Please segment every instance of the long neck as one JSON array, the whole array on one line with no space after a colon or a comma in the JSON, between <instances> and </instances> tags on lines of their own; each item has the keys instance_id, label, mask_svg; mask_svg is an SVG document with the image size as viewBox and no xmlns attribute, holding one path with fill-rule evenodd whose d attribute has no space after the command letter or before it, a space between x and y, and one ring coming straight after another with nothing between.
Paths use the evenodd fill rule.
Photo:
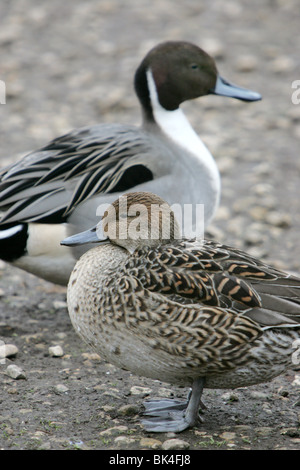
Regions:
<instances>
[{"instance_id":1,"label":"long neck","mask_svg":"<svg viewBox=\"0 0 300 470\"><path fill-rule=\"evenodd\" d=\"M169 111L162 107L159 101L158 95L154 79L150 68L146 73L150 100L153 118L156 123L165 134L174 142L193 154L207 166L211 166L212 171L215 171L214 168L216 166L215 162L207 148L203 143L192 127L182 110L179 108L173 111Z\"/></svg>"}]
</instances>

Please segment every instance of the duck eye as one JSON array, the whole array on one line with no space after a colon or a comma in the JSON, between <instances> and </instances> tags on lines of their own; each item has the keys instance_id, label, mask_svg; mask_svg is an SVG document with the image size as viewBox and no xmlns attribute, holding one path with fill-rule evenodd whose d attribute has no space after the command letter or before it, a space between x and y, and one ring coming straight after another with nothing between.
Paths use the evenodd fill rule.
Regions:
<instances>
[{"instance_id":1,"label":"duck eye","mask_svg":"<svg viewBox=\"0 0 300 470\"><path fill-rule=\"evenodd\" d=\"M190 63L190 68L194 70L198 69L199 68L198 65L199 64L193 63L191 65Z\"/></svg>"}]
</instances>

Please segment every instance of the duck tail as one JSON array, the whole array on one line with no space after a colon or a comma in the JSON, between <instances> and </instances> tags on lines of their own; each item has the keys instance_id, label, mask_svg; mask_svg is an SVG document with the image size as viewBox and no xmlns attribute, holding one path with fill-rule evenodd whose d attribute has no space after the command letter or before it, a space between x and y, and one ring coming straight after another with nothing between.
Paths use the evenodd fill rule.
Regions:
<instances>
[{"instance_id":1,"label":"duck tail","mask_svg":"<svg viewBox=\"0 0 300 470\"><path fill-rule=\"evenodd\" d=\"M0 259L11 263L15 261L21 257L26 254L26 248L28 236L28 223L8 223L0 225Z\"/></svg>"}]
</instances>

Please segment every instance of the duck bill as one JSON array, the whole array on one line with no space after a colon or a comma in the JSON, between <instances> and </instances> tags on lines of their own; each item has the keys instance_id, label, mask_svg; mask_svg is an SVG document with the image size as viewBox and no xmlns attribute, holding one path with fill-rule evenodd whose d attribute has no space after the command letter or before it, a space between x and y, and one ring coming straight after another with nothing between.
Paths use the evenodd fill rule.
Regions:
<instances>
[{"instance_id":1,"label":"duck bill","mask_svg":"<svg viewBox=\"0 0 300 470\"><path fill-rule=\"evenodd\" d=\"M213 90L211 90L211 93L217 95L230 97L238 99L244 101L257 101L263 99L259 93L243 88L242 88L230 83L222 77L218 76L217 79L216 84Z\"/></svg>"},{"instance_id":2,"label":"duck bill","mask_svg":"<svg viewBox=\"0 0 300 470\"><path fill-rule=\"evenodd\" d=\"M83 245L93 243L104 243L108 241L108 238L103 236L103 237L99 236L99 234L96 226L91 229L79 233L66 238L60 242L61 245L70 247Z\"/></svg>"}]
</instances>

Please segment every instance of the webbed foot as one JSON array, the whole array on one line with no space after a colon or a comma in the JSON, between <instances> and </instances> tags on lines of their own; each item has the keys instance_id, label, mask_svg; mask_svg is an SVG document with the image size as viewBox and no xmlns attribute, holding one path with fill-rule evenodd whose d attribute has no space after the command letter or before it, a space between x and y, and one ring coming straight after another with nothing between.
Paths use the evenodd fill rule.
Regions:
<instances>
[{"instance_id":1,"label":"webbed foot","mask_svg":"<svg viewBox=\"0 0 300 470\"><path fill-rule=\"evenodd\" d=\"M145 410L144 414L147 418L142 420L142 424L147 431L154 432L180 432L184 430L195 426L200 421L202 421L199 415L199 408L204 406L201 401L201 397L205 381L205 378L199 378L194 381L188 401L184 400L167 399L157 400L151 400L144 402Z\"/></svg>"}]
</instances>

